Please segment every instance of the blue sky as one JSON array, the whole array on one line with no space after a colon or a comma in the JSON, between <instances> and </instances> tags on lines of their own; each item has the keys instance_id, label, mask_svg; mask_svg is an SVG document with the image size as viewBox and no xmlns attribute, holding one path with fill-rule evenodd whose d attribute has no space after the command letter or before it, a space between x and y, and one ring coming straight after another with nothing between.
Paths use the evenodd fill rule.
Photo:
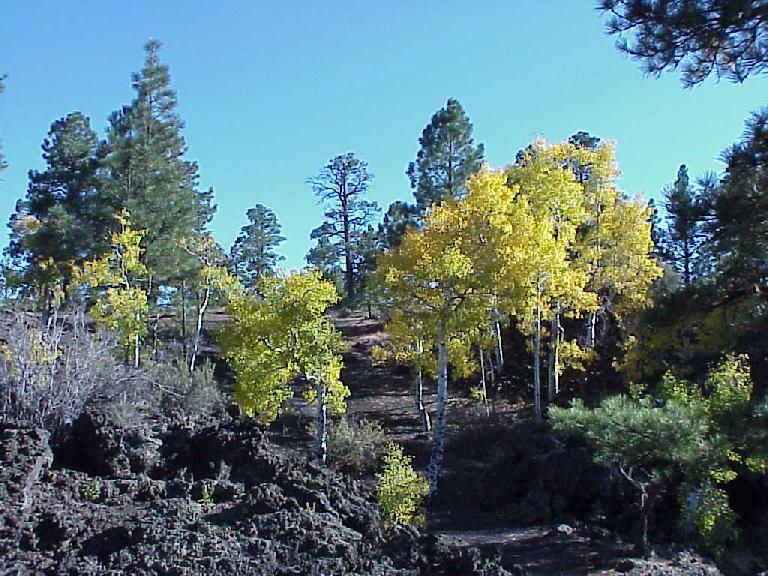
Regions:
<instances>
[{"instance_id":1,"label":"blue sky","mask_svg":"<svg viewBox=\"0 0 768 576\"><path fill-rule=\"evenodd\" d=\"M412 199L404 169L417 153L419 135L433 113L451 97L459 99L474 124L476 141L485 143L487 160L496 167L511 162L517 151L539 135L556 142L582 129L616 143L623 190L658 198L662 188L673 181L680 162L688 164L692 176L721 169L720 152L740 137L747 114L765 104L768 78L751 78L741 85L712 81L686 91L673 73L657 79L643 77L637 64L615 50L612 39L604 35L604 20L589 1L363 1L164 0L103 1L3 0L0 21L0 71L8 75L6 92L0 98L0 136L10 167L0 175L0 217L6 223L17 199L25 194L28 169L43 169L39 146L53 121L77 109L90 117L97 132L103 136L108 114L133 99L129 75L141 68L145 40L156 37L165 44L160 58L170 66L189 149L188 158L199 162L202 187L214 186L218 211L211 230L227 249L245 222L245 210L259 202L275 210L287 240L281 247L288 267L299 267L310 244L309 231L320 223L323 214L306 182L333 156L350 151L367 162L375 177L369 196L384 208L395 199Z\"/></svg>"}]
</instances>

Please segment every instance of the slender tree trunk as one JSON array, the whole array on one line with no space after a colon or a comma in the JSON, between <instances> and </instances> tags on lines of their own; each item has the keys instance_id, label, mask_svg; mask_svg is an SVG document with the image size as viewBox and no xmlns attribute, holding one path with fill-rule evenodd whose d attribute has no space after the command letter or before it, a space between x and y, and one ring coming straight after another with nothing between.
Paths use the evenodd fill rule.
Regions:
<instances>
[{"instance_id":1,"label":"slender tree trunk","mask_svg":"<svg viewBox=\"0 0 768 576\"><path fill-rule=\"evenodd\" d=\"M153 302L156 302L154 291L154 277L150 273L147 283L147 291L148 307L146 324L147 326L147 339L148 349L151 350L154 348L154 342L152 342L152 338L157 336L152 325L152 314ZM145 262L146 265L146 258L144 258ZM146 252L144 254L146 257Z\"/></svg>"},{"instance_id":2,"label":"slender tree trunk","mask_svg":"<svg viewBox=\"0 0 768 576\"><path fill-rule=\"evenodd\" d=\"M318 376L316 379L317 411L316 416L316 456L318 461L324 465L327 461L327 407L325 398L326 394L325 382Z\"/></svg>"},{"instance_id":3,"label":"slender tree trunk","mask_svg":"<svg viewBox=\"0 0 768 576\"><path fill-rule=\"evenodd\" d=\"M488 401L488 397L486 381L486 375L484 357L484 352L481 346L479 346L479 354L480 368L481 382L482 398L485 410L486 418L490 418L490 413Z\"/></svg>"},{"instance_id":4,"label":"slender tree trunk","mask_svg":"<svg viewBox=\"0 0 768 576\"><path fill-rule=\"evenodd\" d=\"M186 281L183 278L181 285L181 335L183 356L186 362L188 359L187 325Z\"/></svg>"},{"instance_id":5,"label":"slender tree trunk","mask_svg":"<svg viewBox=\"0 0 768 576\"><path fill-rule=\"evenodd\" d=\"M491 368L489 371L491 382L491 387L490 402L491 412L494 417L497 415L497 406L496 401L497 391L495 374L492 368L491 355L489 351L488 356L488 363Z\"/></svg>"},{"instance_id":6,"label":"slender tree trunk","mask_svg":"<svg viewBox=\"0 0 768 576\"><path fill-rule=\"evenodd\" d=\"M446 431L448 380L447 357L447 322L444 317L440 319L438 337L438 372L437 395L437 410L435 430L433 438L433 449L427 469L427 476L430 487L430 495L434 495L438 487L438 480L443 458Z\"/></svg>"},{"instance_id":7,"label":"slender tree trunk","mask_svg":"<svg viewBox=\"0 0 768 576\"><path fill-rule=\"evenodd\" d=\"M548 387L548 401L553 402L555 397L559 392L559 346L562 336L562 327L560 321L560 305L557 303L553 316L552 323L551 321L549 372Z\"/></svg>"},{"instance_id":8,"label":"slender tree trunk","mask_svg":"<svg viewBox=\"0 0 768 576\"><path fill-rule=\"evenodd\" d=\"M585 347L592 350L595 346L595 334L596 322L597 316L596 311L590 311L587 317L585 325Z\"/></svg>"},{"instance_id":9,"label":"slender tree trunk","mask_svg":"<svg viewBox=\"0 0 768 576\"><path fill-rule=\"evenodd\" d=\"M416 408L420 416L420 420L422 425L422 430L427 433L431 431L431 423L429 415L423 402L423 373L421 367L416 369L415 380L415 402Z\"/></svg>"},{"instance_id":10,"label":"slender tree trunk","mask_svg":"<svg viewBox=\"0 0 768 576\"><path fill-rule=\"evenodd\" d=\"M541 332L541 319L542 315L541 306L541 295L542 289L540 285L537 288L537 297L535 313L536 317L535 324L534 357L534 364L533 368L534 376L534 391L535 421L540 424L543 419L541 401Z\"/></svg>"},{"instance_id":11,"label":"slender tree trunk","mask_svg":"<svg viewBox=\"0 0 768 576\"><path fill-rule=\"evenodd\" d=\"M209 302L211 289L206 287L202 301L198 304L196 327L193 344L193 349L189 365L189 370L191 373L194 369L199 349L204 318Z\"/></svg>"},{"instance_id":12,"label":"slender tree trunk","mask_svg":"<svg viewBox=\"0 0 768 576\"><path fill-rule=\"evenodd\" d=\"M495 356L496 354L496 370L500 375L504 367L504 361L503 346L499 311L496 309L493 310L493 324L496 341Z\"/></svg>"},{"instance_id":13,"label":"slender tree trunk","mask_svg":"<svg viewBox=\"0 0 768 576\"><path fill-rule=\"evenodd\" d=\"M133 364L136 369L140 366L140 337L137 333L134 338L134 353ZM135 318L138 324L140 320L140 315L137 311Z\"/></svg>"},{"instance_id":14,"label":"slender tree trunk","mask_svg":"<svg viewBox=\"0 0 768 576\"><path fill-rule=\"evenodd\" d=\"M417 351L419 355L419 364L415 373L415 405L420 417L422 425L422 430L427 433L431 431L431 425L430 418L423 401L423 373L421 365L421 358L423 354L423 346L420 339L417 343Z\"/></svg>"},{"instance_id":15,"label":"slender tree trunk","mask_svg":"<svg viewBox=\"0 0 768 576\"><path fill-rule=\"evenodd\" d=\"M648 525L651 500L644 486L641 486L641 505L640 507L641 521L639 543L639 550L644 557L649 552L648 532Z\"/></svg>"},{"instance_id":16,"label":"slender tree trunk","mask_svg":"<svg viewBox=\"0 0 768 576\"><path fill-rule=\"evenodd\" d=\"M635 479L619 464L618 469L621 475L640 492L640 504L639 508L640 514L640 524L636 544L636 551L646 557L649 551L648 531L649 517L654 502L655 496L652 490L649 490L649 484L641 482Z\"/></svg>"},{"instance_id":17,"label":"slender tree trunk","mask_svg":"<svg viewBox=\"0 0 768 576\"><path fill-rule=\"evenodd\" d=\"M355 294L353 264L352 251L351 232L349 218L349 209L346 201L343 197L341 203L342 208L343 230L344 253L345 263L345 281L348 299L353 301Z\"/></svg>"}]
</instances>

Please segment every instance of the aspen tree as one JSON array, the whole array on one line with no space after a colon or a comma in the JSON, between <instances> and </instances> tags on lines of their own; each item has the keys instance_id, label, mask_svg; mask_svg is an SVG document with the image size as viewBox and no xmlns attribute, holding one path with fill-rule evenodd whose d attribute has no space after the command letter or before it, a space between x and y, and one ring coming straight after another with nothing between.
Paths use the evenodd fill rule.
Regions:
<instances>
[{"instance_id":1,"label":"aspen tree","mask_svg":"<svg viewBox=\"0 0 768 576\"><path fill-rule=\"evenodd\" d=\"M431 493L435 493L442 461L446 427L448 387L448 364L451 355L458 369L464 370L468 335L480 325L488 325L492 304L499 299L496 286L504 286L503 298L511 299L517 291L513 269L521 267L526 235L525 220L519 222L514 210L513 191L506 184L506 176L500 172L486 171L468 181L468 195L460 201L448 200L433 209L426 219L424 229L407 231L399 246L380 257L377 274L386 299L392 308L407 307L416 304L427 313L431 320L437 358L437 409L432 454L428 469Z\"/></svg>"},{"instance_id":2,"label":"aspen tree","mask_svg":"<svg viewBox=\"0 0 768 576\"><path fill-rule=\"evenodd\" d=\"M428 219L428 224L423 231L409 230L404 236L398 248L385 254L380 258L378 272L392 304L395 308L399 299L419 302L422 307L431 312L434 320L437 357L437 409L432 452L427 471L431 494L436 491L440 469L442 464L446 429L448 384L448 343L454 324L456 313L475 294L475 279L471 259L462 252L454 235L443 210L436 210Z\"/></svg>"},{"instance_id":3,"label":"aspen tree","mask_svg":"<svg viewBox=\"0 0 768 576\"><path fill-rule=\"evenodd\" d=\"M202 334L204 319L212 297L217 295L224 296L231 299L237 296L243 289L237 277L230 273L225 267L225 258L221 249L211 235L206 232L195 237L185 240L183 244L186 251L197 259L200 265L200 269L196 280L197 304L195 330L193 337L192 349L188 364L188 370L192 372L196 364ZM186 303L182 293L182 308L185 313ZM182 323L185 332L186 315L184 313ZM184 283L181 290L185 289Z\"/></svg>"},{"instance_id":4,"label":"aspen tree","mask_svg":"<svg viewBox=\"0 0 768 576\"><path fill-rule=\"evenodd\" d=\"M567 163L576 148L568 143L549 145L542 141L535 141L521 156L517 164L509 168L509 182L520 187L519 202L525 201L528 217L534 222L536 233L527 238L533 251L530 257L531 274L523 280L528 288L525 310L521 316L524 332L528 325L532 336L534 360L533 371L535 415L538 422L542 420L541 386L542 340L545 315L549 321L550 339L550 352L548 386L550 402L558 390L560 319L564 309L577 313L590 303L590 299L584 292L587 276L580 270L571 265L570 258L575 246L577 231L584 217L583 190Z\"/></svg>"},{"instance_id":5,"label":"aspen tree","mask_svg":"<svg viewBox=\"0 0 768 576\"><path fill-rule=\"evenodd\" d=\"M419 416L423 432L431 432L431 420L423 399L425 376L435 377L436 371L436 365L433 354L435 338L431 331L435 323L425 314L426 310L415 305L404 308L402 301L399 308L391 310L389 319L385 325L385 331L388 336L388 341L385 347L375 347L372 353L375 359L379 361L386 361L390 360L410 368L414 381L414 406Z\"/></svg>"},{"instance_id":6,"label":"aspen tree","mask_svg":"<svg viewBox=\"0 0 768 576\"><path fill-rule=\"evenodd\" d=\"M140 246L145 231L131 229L130 214L125 210L117 219L121 229L111 236L111 248L101 258L87 262L75 273L75 285L85 285L102 292L89 313L97 324L118 332L127 355L132 352L132 361L134 366L139 367L141 340L147 333L148 300L146 290L141 286L146 282L147 268L142 262L142 250Z\"/></svg>"},{"instance_id":7,"label":"aspen tree","mask_svg":"<svg viewBox=\"0 0 768 576\"><path fill-rule=\"evenodd\" d=\"M233 322L220 334L222 356L228 360L236 375L235 399L247 415L258 417L265 425L273 422L282 412L284 402L294 395L290 383L298 377L304 381L304 397L316 405L316 455L319 461L325 463L327 456L327 411L343 413L350 391L340 380L343 344L341 335L324 315L328 307L339 300L334 284L323 279L319 270L294 273L286 277L262 277L257 286L258 298L244 291L231 297L227 311Z\"/></svg>"},{"instance_id":8,"label":"aspen tree","mask_svg":"<svg viewBox=\"0 0 768 576\"><path fill-rule=\"evenodd\" d=\"M613 144L603 143L593 150L581 150L582 162L590 165L589 176L584 183L585 205L587 214L578 239L577 263L589 276L587 289L597 296L597 307L586 316L585 344L589 349L594 347L600 335L596 333L597 321L601 320L601 335L604 331L610 313L620 320L622 313L644 305L648 302L648 288L655 279L661 276L661 269L653 257L653 244L649 209L646 203L639 199L627 199L620 194L615 183L618 173L615 163Z\"/></svg>"}]
</instances>

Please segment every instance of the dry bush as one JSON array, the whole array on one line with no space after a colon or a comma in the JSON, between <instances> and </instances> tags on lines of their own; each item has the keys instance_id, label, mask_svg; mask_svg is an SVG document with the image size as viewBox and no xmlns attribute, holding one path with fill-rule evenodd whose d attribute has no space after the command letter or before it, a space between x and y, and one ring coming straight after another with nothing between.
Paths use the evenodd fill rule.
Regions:
<instances>
[{"instance_id":1,"label":"dry bush","mask_svg":"<svg viewBox=\"0 0 768 576\"><path fill-rule=\"evenodd\" d=\"M107 335L89 332L83 313L77 312L62 319L54 318L42 327L38 317L20 312L12 314L6 329L5 342L0 349L0 417L5 421L23 421L47 429L55 434L61 433L71 421L78 416L86 402L107 383L117 383L122 379L121 368L114 359L115 341Z\"/></svg>"},{"instance_id":2,"label":"dry bush","mask_svg":"<svg viewBox=\"0 0 768 576\"><path fill-rule=\"evenodd\" d=\"M330 423L328 430L328 446L329 460L336 469L357 474L363 474L375 470L383 450L385 435L381 425L377 422L364 419L355 419L351 417L342 417L338 421Z\"/></svg>"},{"instance_id":3,"label":"dry bush","mask_svg":"<svg viewBox=\"0 0 768 576\"><path fill-rule=\"evenodd\" d=\"M148 367L146 371L148 377L152 382L159 396L159 404L166 410L180 410L190 416L197 416L209 414L216 414L224 408L224 399L214 376L214 369L210 362L206 362L189 372L185 360L180 359L157 362Z\"/></svg>"}]
</instances>

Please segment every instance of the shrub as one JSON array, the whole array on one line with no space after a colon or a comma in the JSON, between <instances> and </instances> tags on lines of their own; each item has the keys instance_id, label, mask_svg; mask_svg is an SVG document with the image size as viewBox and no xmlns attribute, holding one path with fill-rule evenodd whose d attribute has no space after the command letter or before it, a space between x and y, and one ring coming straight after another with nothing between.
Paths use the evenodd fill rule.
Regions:
<instances>
[{"instance_id":1,"label":"shrub","mask_svg":"<svg viewBox=\"0 0 768 576\"><path fill-rule=\"evenodd\" d=\"M180 358L175 360L154 363L147 368L148 376L159 394L161 406L166 409L179 409L188 415L195 416L216 413L222 409L224 405L223 397L214 376L214 369L210 362L206 362L190 372L184 360Z\"/></svg>"},{"instance_id":2,"label":"shrub","mask_svg":"<svg viewBox=\"0 0 768 576\"><path fill-rule=\"evenodd\" d=\"M115 342L103 333L95 334L88 330L82 313L76 313L65 319L55 319L42 328L37 317L20 312L14 314L7 328L6 342L0 349L0 415L4 421L24 421L46 429L57 436L78 415L87 401L106 383L117 383L121 378L121 370L113 356Z\"/></svg>"},{"instance_id":3,"label":"shrub","mask_svg":"<svg viewBox=\"0 0 768 576\"><path fill-rule=\"evenodd\" d=\"M385 525L390 526L396 524L423 524L424 516L421 506L423 500L429 492L429 486L427 480L415 472L411 464L412 457L405 455L401 446L390 442L387 447L382 471L376 475L377 483L377 498Z\"/></svg>"},{"instance_id":4,"label":"shrub","mask_svg":"<svg viewBox=\"0 0 768 576\"><path fill-rule=\"evenodd\" d=\"M382 446L383 447L385 435L379 422L343 417L336 422L332 422L328 429L328 448L330 460L333 466L340 470L357 474L362 474L373 471L377 466Z\"/></svg>"}]
</instances>

